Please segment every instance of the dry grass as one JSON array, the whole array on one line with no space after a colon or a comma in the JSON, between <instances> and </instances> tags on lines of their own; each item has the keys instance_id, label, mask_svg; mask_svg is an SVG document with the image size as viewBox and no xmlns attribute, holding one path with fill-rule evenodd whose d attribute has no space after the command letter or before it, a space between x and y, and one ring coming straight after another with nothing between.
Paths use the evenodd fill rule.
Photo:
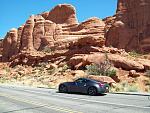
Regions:
<instances>
[{"instance_id":1,"label":"dry grass","mask_svg":"<svg viewBox=\"0 0 150 113\"><path fill-rule=\"evenodd\" d=\"M113 87L111 87L110 92L136 92L140 91L139 86L137 83L132 83L124 82L120 82L122 83L118 83Z\"/></svg>"}]
</instances>

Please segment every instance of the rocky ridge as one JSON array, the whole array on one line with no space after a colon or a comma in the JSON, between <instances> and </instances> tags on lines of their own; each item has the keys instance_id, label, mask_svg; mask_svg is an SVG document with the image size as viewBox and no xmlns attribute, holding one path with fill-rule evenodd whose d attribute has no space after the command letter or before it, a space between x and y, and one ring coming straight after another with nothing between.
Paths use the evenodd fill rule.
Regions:
<instances>
[{"instance_id":1,"label":"rocky ridge","mask_svg":"<svg viewBox=\"0 0 150 113\"><path fill-rule=\"evenodd\" d=\"M76 13L75 9L72 5L66 4L60 4L53 8L51 11L36 15L30 16L26 23L18 28L12 28L7 34L4 39L0 41L1 61L4 62L8 62L6 65L13 68L8 75L12 76L17 77L21 75L28 74L33 78L39 74L35 75L35 69L40 70L36 68L39 64L43 63L56 65L53 67L59 70L63 67L60 66L68 65L70 70L66 72L62 71L57 71L57 74L51 74L51 69L49 73L49 67L42 68L42 72L41 76L43 75L48 78L49 83L54 78L55 78L54 82L57 84L63 81L68 80L74 79L82 74L83 76L87 76L83 71L87 65L93 64L98 64L105 61L105 54L109 55L108 56L108 60L113 64L114 68L117 72L117 76L122 80L132 81L133 82L131 77L138 77L143 78L139 75L144 75L145 71L150 69L150 60L141 58L133 57L125 50L130 51L135 50L141 52L145 52L149 51L149 47L148 40L149 34L147 33L148 27L148 23L147 19L150 17L142 13L143 11L145 12L149 8L149 4L148 0L143 1L137 0L136 4L133 9L131 6L135 0L118 0L118 6L116 16L108 17L102 20L96 17L89 18L89 19L83 22L79 23L76 17ZM25 73L26 71L21 74L20 75L20 71L16 73L20 67L15 70L16 66L26 66L21 70L27 69L32 70L28 73ZM73 74L74 70L79 70L82 72L80 74L76 75ZM104 79L102 76L99 80ZM92 78L98 78L96 77L92 76ZM144 6L147 8L141 8ZM136 9L136 15L134 10ZM0 74L1 75L7 75L6 74ZM61 78L63 80L57 80ZM109 81L113 81L111 78Z\"/></svg>"},{"instance_id":2,"label":"rocky ridge","mask_svg":"<svg viewBox=\"0 0 150 113\"><path fill-rule=\"evenodd\" d=\"M25 24L21 26L17 29L14 28L9 31L3 41L3 45L5 45L3 48L2 57L2 61L9 61L9 60L12 56L22 52L27 52L31 51L34 52L38 52L43 51L48 48L52 51L58 51L78 48L75 46L87 46L89 43L89 46L95 46L100 47L104 45L104 29L105 23L101 20L97 18L91 18L84 22L79 24L77 19L76 18L75 8L73 6L66 4L61 4L52 9L49 13L44 13L37 15L33 15L27 20ZM88 48L89 47L85 47L85 49Z\"/></svg>"}]
</instances>

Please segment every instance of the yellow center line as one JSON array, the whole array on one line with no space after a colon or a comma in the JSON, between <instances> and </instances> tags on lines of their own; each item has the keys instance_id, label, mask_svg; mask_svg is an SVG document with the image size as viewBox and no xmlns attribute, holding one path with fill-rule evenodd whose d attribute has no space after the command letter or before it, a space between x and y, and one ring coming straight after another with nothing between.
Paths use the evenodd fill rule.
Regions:
<instances>
[{"instance_id":1,"label":"yellow center line","mask_svg":"<svg viewBox=\"0 0 150 113\"><path fill-rule=\"evenodd\" d=\"M58 106L50 105L39 103L34 102L32 101L19 98L14 97L16 96L7 95L9 94L0 93L0 96L6 97L17 101L24 102L25 103L34 105L39 106L44 106L46 108L51 109L57 111L59 111L67 113L83 113L81 112L72 110L65 108L63 108Z\"/></svg>"}]
</instances>

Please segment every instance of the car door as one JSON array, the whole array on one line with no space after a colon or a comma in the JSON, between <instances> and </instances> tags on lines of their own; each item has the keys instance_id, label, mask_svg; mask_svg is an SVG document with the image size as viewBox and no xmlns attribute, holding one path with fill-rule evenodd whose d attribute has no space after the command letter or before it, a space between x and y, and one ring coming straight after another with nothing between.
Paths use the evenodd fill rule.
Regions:
<instances>
[{"instance_id":1,"label":"car door","mask_svg":"<svg viewBox=\"0 0 150 113\"><path fill-rule=\"evenodd\" d=\"M71 82L69 85L69 91L72 92L78 92L78 87L76 81L75 82Z\"/></svg>"},{"instance_id":2,"label":"car door","mask_svg":"<svg viewBox=\"0 0 150 113\"><path fill-rule=\"evenodd\" d=\"M87 80L83 79L81 79L76 82L77 87L77 91L81 93L86 93L87 91Z\"/></svg>"}]
</instances>

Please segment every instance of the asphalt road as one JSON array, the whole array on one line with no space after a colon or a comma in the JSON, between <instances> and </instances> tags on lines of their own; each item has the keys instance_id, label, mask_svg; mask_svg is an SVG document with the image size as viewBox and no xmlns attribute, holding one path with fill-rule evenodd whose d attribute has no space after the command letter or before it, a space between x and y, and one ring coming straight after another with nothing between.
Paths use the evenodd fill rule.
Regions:
<instances>
[{"instance_id":1,"label":"asphalt road","mask_svg":"<svg viewBox=\"0 0 150 113\"><path fill-rule=\"evenodd\" d=\"M0 113L150 113L150 100L148 100L148 96L129 95L113 94L100 95L96 96L92 96L77 94L68 94L58 93L57 90L52 89L32 88L28 87L12 86L0 85Z\"/></svg>"}]
</instances>

